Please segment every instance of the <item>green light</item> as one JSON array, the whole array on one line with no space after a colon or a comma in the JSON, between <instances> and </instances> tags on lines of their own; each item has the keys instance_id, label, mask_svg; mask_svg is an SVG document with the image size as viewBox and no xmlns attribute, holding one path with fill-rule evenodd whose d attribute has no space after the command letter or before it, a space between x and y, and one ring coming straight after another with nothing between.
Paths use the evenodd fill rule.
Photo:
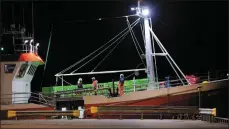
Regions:
<instances>
[{"instance_id":1,"label":"green light","mask_svg":"<svg viewBox=\"0 0 229 129\"><path fill-rule=\"evenodd\" d=\"M5 48L1 47L1 51L4 51L4 49Z\"/></svg>"}]
</instances>

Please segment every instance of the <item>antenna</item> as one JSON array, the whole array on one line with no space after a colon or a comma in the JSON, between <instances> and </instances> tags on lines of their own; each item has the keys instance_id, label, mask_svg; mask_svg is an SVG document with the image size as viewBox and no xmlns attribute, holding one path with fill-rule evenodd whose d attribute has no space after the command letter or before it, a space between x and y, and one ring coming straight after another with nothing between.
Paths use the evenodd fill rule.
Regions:
<instances>
[{"instance_id":1,"label":"antenna","mask_svg":"<svg viewBox=\"0 0 229 129\"><path fill-rule=\"evenodd\" d=\"M34 2L32 0L32 36L34 41L34 19L33 12L34 14L33 9L33 4Z\"/></svg>"},{"instance_id":2,"label":"antenna","mask_svg":"<svg viewBox=\"0 0 229 129\"><path fill-rule=\"evenodd\" d=\"M22 11L23 23L23 27L25 27L24 14L24 7L22 7Z\"/></svg>"},{"instance_id":3,"label":"antenna","mask_svg":"<svg viewBox=\"0 0 229 129\"><path fill-rule=\"evenodd\" d=\"M12 16L13 24L15 24L15 20L14 9L14 4L12 4Z\"/></svg>"}]
</instances>

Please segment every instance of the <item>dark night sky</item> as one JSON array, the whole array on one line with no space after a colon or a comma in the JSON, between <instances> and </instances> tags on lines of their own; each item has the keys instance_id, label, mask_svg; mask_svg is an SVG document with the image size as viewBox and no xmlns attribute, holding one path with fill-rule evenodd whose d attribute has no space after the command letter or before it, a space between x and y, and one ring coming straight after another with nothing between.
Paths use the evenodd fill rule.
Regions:
<instances>
[{"instance_id":1,"label":"dark night sky","mask_svg":"<svg viewBox=\"0 0 229 129\"><path fill-rule=\"evenodd\" d=\"M133 14L130 10L131 7L136 5L136 1L130 0L131 1L95 2L34 2L34 20L35 40L41 44L39 52L40 56L45 60L46 55L51 24L54 24L52 40L44 80L43 86L55 85L55 79L54 75L89 54L112 38L127 26L125 18L121 19L112 19L97 21L92 20L102 17L112 17ZM155 1L146 1L148 5L152 8L153 14L151 15L153 23L153 29L160 40L182 70L187 74L192 73L206 72L209 70L214 70L227 69L228 63L228 2L200 2L196 1L191 2L181 1ZM142 62L139 58L130 35L123 41L119 46L97 70L98 71L128 69L133 69ZM24 8L24 20L27 28L31 31L31 3L17 2L14 6L16 23L23 23L22 9ZM6 27L13 23L12 18L12 3L2 3L3 19L3 25ZM158 60L159 74L161 78L167 75L174 75L170 66L162 57ZM44 66L39 66L32 84L35 90L39 90L40 84L42 77ZM104 54L78 72L90 72L106 54ZM143 49L143 44L138 25L134 30L139 42ZM112 78L117 79L118 75L105 76L98 77L100 81L110 81ZM66 78L66 80L74 84L77 82L78 76ZM84 80L88 81L91 76L83 76ZM78 22L66 23L63 21L77 21ZM140 73L141 77L145 77L147 75ZM130 18L132 23L136 18Z\"/></svg>"}]
</instances>

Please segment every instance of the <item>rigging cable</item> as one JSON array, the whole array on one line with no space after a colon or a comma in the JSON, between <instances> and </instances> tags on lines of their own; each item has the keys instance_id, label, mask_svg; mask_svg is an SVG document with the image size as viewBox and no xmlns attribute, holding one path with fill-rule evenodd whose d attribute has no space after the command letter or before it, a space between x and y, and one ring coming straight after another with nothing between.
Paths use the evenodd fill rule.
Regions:
<instances>
[{"instance_id":1,"label":"rigging cable","mask_svg":"<svg viewBox=\"0 0 229 129\"><path fill-rule=\"evenodd\" d=\"M70 83L63 79L64 78L58 77L59 78L65 82L66 83L70 85L74 85Z\"/></svg>"},{"instance_id":2,"label":"rigging cable","mask_svg":"<svg viewBox=\"0 0 229 129\"><path fill-rule=\"evenodd\" d=\"M182 74L182 72L174 62L171 57L171 56L169 56L169 54L168 53L167 51L160 42L158 38L156 36L152 29L153 28L149 28L151 32L151 33L155 39L155 40L162 51L163 53L167 53L168 54L168 55L167 55L165 56L172 68L179 78L183 85L185 85L181 78L177 72L175 68L176 67L185 79L185 75ZM172 61L174 63L175 67L173 66ZM189 82L186 78L186 80L188 83L189 85ZM170 58L168 58L168 56L170 57ZM170 60L171 59L171 62Z\"/></svg>"},{"instance_id":3,"label":"rigging cable","mask_svg":"<svg viewBox=\"0 0 229 129\"><path fill-rule=\"evenodd\" d=\"M101 49L112 41L121 34L128 29L128 27L126 28L114 37L106 43L99 48L97 49L93 52L88 55L77 62L73 64L67 68L58 73L59 74L61 74L76 66L76 65L80 63L91 56L92 55ZM136 21L132 23L132 25L136 23L139 19L136 20Z\"/></svg>"},{"instance_id":4,"label":"rigging cable","mask_svg":"<svg viewBox=\"0 0 229 129\"><path fill-rule=\"evenodd\" d=\"M101 18L90 20L79 20L67 21L61 22L64 23L69 23L78 22L82 22L95 21L108 20L112 19L116 19L128 17L137 17L139 16L135 14L133 15L119 16L115 17L111 17Z\"/></svg>"},{"instance_id":5,"label":"rigging cable","mask_svg":"<svg viewBox=\"0 0 229 129\"><path fill-rule=\"evenodd\" d=\"M111 48L113 49L104 57L102 61L97 64L97 66L90 72L94 72L95 69L108 57L117 47L124 39L127 35L129 33L125 34L122 38L114 47L115 48Z\"/></svg>"},{"instance_id":6,"label":"rigging cable","mask_svg":"<svg viewBox=\"0 0 229 129\"><path fill-rule=\"evenodd\" d=\"M141 52L144 53L143 50L142 50L140 45L133 31L133 29L129 30L131 31L134 38ZM129 20L128 21L129 23Z\"/></svg>"},{"instance_id":7,"label":"rigging cable","mask_svg":"<svg viewBox=\"0 0 229 129\"><path fill-rule=\"evenodd\" d=\"M144 43L145 45L145 41L144 30L143 25L145 24L141 21L143 20L140 21L140 26L143 38Z\"/></svg>"},{"instance_id":8,"label":"rigging cable","mask_svg":"<svg viewBox=\"0 0 229 129\"><path fill-rule=\"evenodd\" d=\"M137 51L141 60L145 67L147 66L145 65L143 59L142 60L141 55L139 51L138 50L135 40L133 36L133 32L131 30L130 24L128 18L127 19L127 24L129 28L130 32L132 38Z\"/></svg>"},{"instance_id":9,"label":"rigging cable","mask_svg":"<svg viewBox=\"0 0 229 129\"><path fill-rule=\"evenodd\" d=\"M135 74L135 72L132 73L125 77L125 79L126 79ZM144 63L141 63L137 65L136 69L141 65Z\"/></svg>"},{"instance_id":10,"label":"rigging cable","mask_svg":"<svg viewBox=\"0 0 229 129\"><path fill-rule=\"evenodd\" d=\"M94 57L85 63L81 66L75 70L71 72L71 74L75 72L81 68L94 59L102 53L109 48L121 38L124 37L122 36L126 34L130 32L128 31L126 32L120 37L107 47L99 53ZM139 22L135 23L136 24L132 26L134 27L137 23Z\"/></svg>"},{"instance_id":11,"label":"rigging cable","mask_svg":"<svg viewBox=\"0 0 229 129\"><path fill-rule=\"evenodd\" d=\"M52 38L53 25L52 23L51 28L49 40L48 46L47 50L45 63L44 68L43 76L42 78L41 87L43 84L43 80L46 70L46 69L48 58L50 47L51 42Z\"/></svg>"}]
</instances>

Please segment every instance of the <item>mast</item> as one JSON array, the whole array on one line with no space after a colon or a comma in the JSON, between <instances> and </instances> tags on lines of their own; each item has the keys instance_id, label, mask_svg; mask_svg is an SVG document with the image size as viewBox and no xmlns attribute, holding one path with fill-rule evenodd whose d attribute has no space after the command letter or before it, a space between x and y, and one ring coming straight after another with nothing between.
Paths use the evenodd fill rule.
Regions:
<instances>
[{"instance_id":1,"label":"mast","mask_svg":"<svg viewBox=\"0 0 229 129\"><path fill-rule=\"evenodd\" d=\"M143 18L144 24L144 29L145 45L145 55L147 67L147 71L146 71L148 79L148 85L147 89L158 89L155 78L155 70L154 72L155 67L154 65L152 53L155 53L152 50L152 46L151 42L154 40L151 41L150 26L149 21L150 23L150 16L148 15L149 11L147 7L141 7L140 4L140 0L138 1L137 14L139 15Z\"/></svg>"},{"instance_id":2,"label":"mast","mask_svg":"<svg viewBox=\"0 0 229 129\"><path fill-rule=\"evenodd\" d=\"M183 85L185 85L181 77L177 71L177 69L189 85L191 84L187 79L184 74L175 62L167 51L157 37L153 31L151 27L151 23L150 12L148 8L149 7L141 6L140 7L140 2L141 0L138 1L138 6L136 9L137 13L136 11L136 14L143 19L144 23L144 38L143 36L145 43L145 55L147 66L147 71L146 71L148 79L148 90L151 89L159 89L158 81L157 77L156 64L156 60L155 56L165 56L172 68L176 74L179 78ZM154 46L154 39L163 53L156 53L155 51L155 47L152 51L152 48L151 41ZM151 33L152 35L152 41L151 38ZM156 74L156 79L155 76L155 72ZM135 9L131 9L134 10L135 10Z\"/></svg>"},{"instance_id":3,"label":"mast","mask_svg":"<svg viewBox=\"0 0 229 129\"><path fill-rule=\"evenodd\" d=\"M145 51L146 55L145 53L147 68L147 76L149 79L148 89L154 89L156 88L155 79L155 75L154 66L152 52L153 54L152 50L151 39L149 27L149 19L148 17L144 17L144 26L145 30L144 28L145 32L144 31L145 35Z\"/></svg>"}]
</instances>

